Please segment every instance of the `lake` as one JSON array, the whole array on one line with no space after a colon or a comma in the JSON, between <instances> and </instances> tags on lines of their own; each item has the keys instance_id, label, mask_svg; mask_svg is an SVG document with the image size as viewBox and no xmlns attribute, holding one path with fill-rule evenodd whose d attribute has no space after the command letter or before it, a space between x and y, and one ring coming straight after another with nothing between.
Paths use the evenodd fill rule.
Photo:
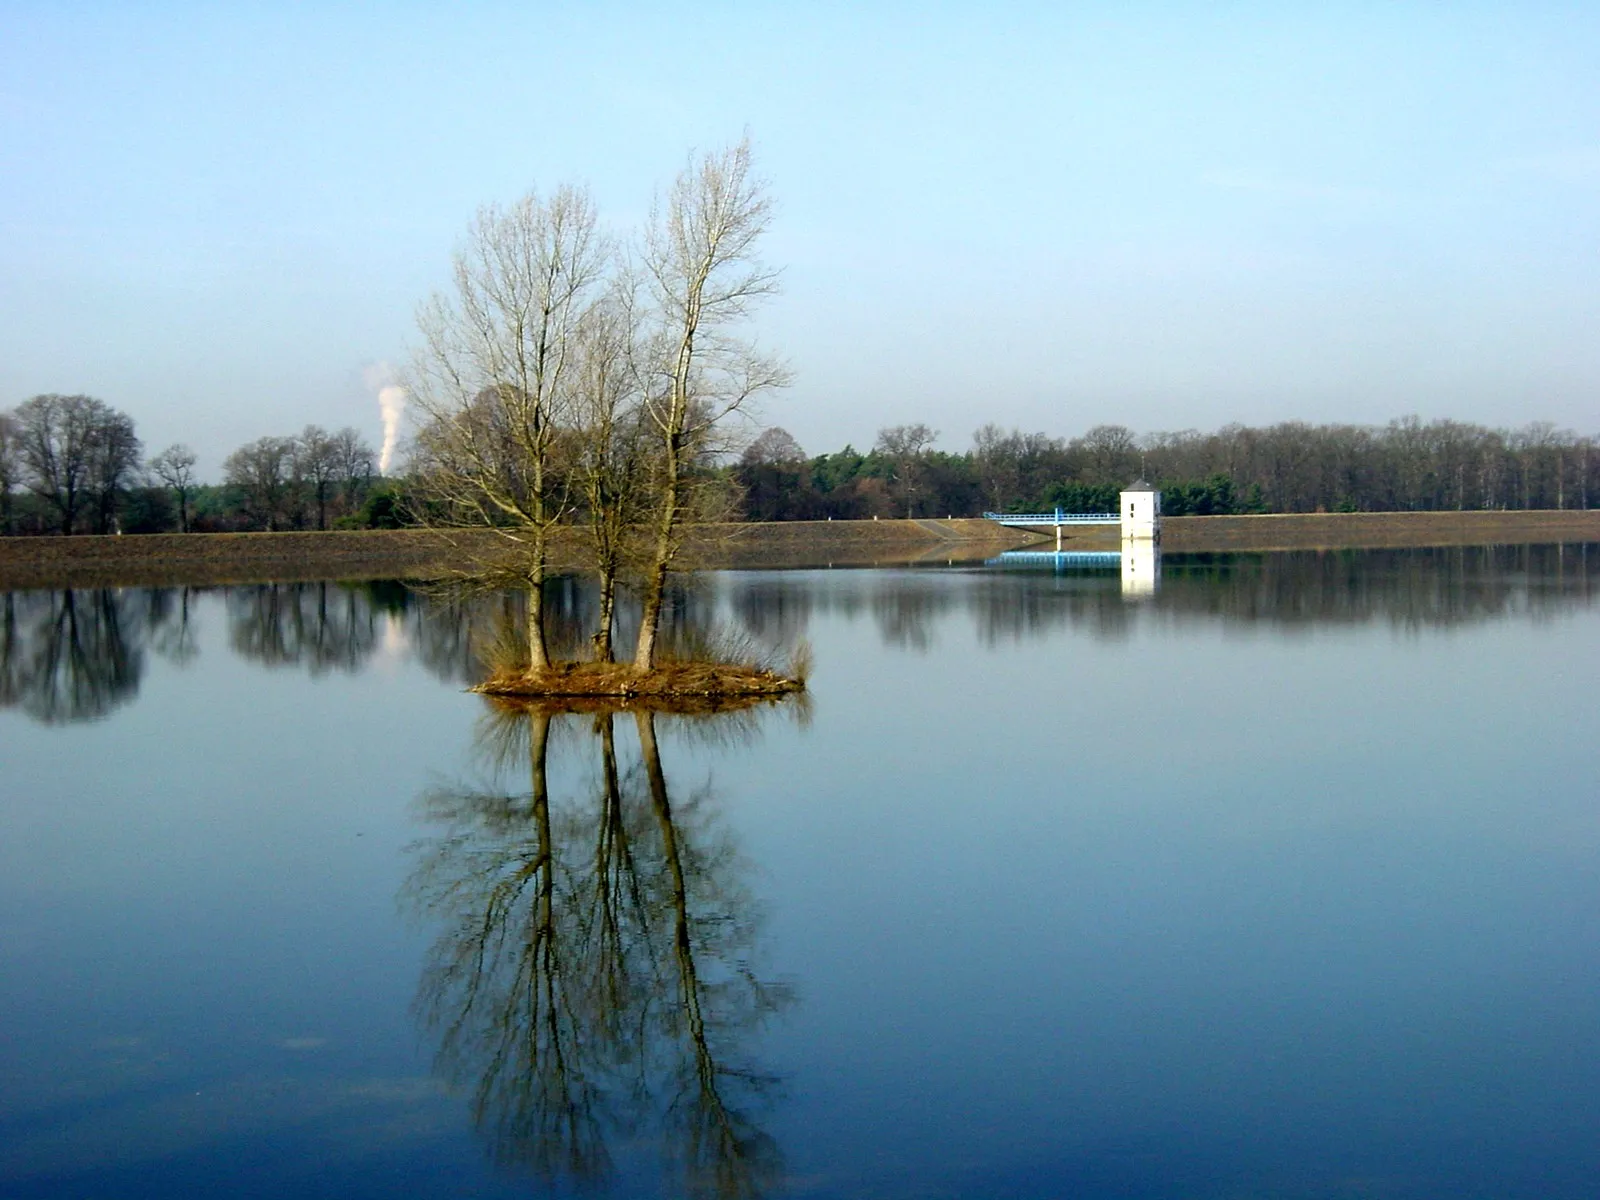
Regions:
<instances>
[{"instance_id":1,"label":"lake","mask_svg":"<svg viewBox=\"0 0 1600 1200\"><path fill-rule=\"evenodd\" d=\"M1153 580L1116 565L1036 559L907 569L729 572L692 580L670 606L676 642L812 648L811 690L803 702L716 716L544 713L501 709L468 692L480 649L522 610L513 597L457 602L387 583L0 594L0 1193L7 1197L684 1195L844 1197L1590 1197L1600 1176L1600 674L1600 546L1553 546L1167 557ZM552 639L581 645L593 599L577 580L553 584Z\"/></svg>"}]
</instances>

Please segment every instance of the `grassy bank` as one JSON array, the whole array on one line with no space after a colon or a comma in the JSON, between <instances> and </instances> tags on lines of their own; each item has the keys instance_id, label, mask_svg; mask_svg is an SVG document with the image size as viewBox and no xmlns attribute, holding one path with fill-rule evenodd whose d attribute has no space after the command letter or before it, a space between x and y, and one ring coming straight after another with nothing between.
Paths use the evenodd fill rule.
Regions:
<instances>
[{"instance_id":1,"label":"grassy bank","mask_svg":"<svg viewBox=\"0 0 1600 1200\"><path fill-rule=\"evenodd\" d=\"M436 578L492 556L504 548L504 540L489 532L378 531L0 538L0 588L235 583L329 579ZM899 564L926 558L982 558L1030 541L1029 536L982 520L893 520L710 525L688 530L681 565L687 569ZM552 542L554 568L579 568L585 559L582 531L562 529Z\"/></svg>"},{"instance_id":2,"label":"grassy bank","mask_svg":"<svg viewBox=\"0 0 1600 1200\"><path fill-rule=\"evenodd\" d=\"M438 577L492 553L501 540L489 532L440 533L405 529L396 531L0 538L0 588L231 583L301 580ZM1538 511L1522 512L1318 514L1167 518L1162 547L1169 552L1550 543L1600 540L1600 511ZM1053 544L1052 534L1041 540L976 519L778 522L705 526L690 531L681 564L687 569L891 565L921 561L978 560L1027 543ZM1115 548L1119 539L1115 527L1069 529L1067 545L1074 549ZM583 563L582 534L564 530L552 549L557 569Z\"/></svg>"},{"instance_id":3,"label":"grassy bank","mask_svg":"<svg viewBox=\"0 0 1600 1200\"><path fill-rule=\"evenodd\" d=\"M1524 511L1287 514L1163 518L1162 549L1167 552L1203 552L1291 550L1298 549L1389 548L1600 541L1600 511L1536 510ZM1089 527L1069 539L1073 549L1115 549L1120 542L1115 527Z\"/></svg>"}]
</instances>

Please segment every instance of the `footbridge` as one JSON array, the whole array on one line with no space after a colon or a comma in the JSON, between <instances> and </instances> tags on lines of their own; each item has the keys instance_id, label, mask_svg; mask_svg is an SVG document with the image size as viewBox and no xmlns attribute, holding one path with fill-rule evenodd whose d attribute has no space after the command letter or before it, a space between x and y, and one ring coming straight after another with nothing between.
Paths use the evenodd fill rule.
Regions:
<instances>
[{"instance_id":1,"label":"footbridge","mask_svg":"<svg viewBox=\"0 0 1600 1200\"><path fill-rule=\"evenodd\" d=\"M1051 528L1055 531L1056 551L1060 551L1062 547L1063 526L1121 526L1122 520L1119 513L1068 513L1058 508L1052 513L1010 513L984 512L984 517L1003 526L1031 531L1041 531Z\"/></svg>"},{"instance_id":2,"label":"footbridge","mask_svg":"<svg viewBox=\"0 0 1600 1200\"><path fill-rule=\"evenodd\" d=\"M1060 571L1076 569L1119 568L1123 563L1123 554L1117 551L1090 552L1080 551L1037 551L1015 550L1006 552L985 561L985 566L998 567L1025 566L1030 567L1047 567Z\"/></svg>"},{"instance_id":3,"label":"footbridge","mask_svg":"<svg viewBox=\"0 0 1600 1200\"><path fill-rule=\"evenodd\" d=\"M1009 513L987 512L983 513L984 518L1005 526L1032 530L1044 527L1054 527L1066 525L1120 525L1121 519L1119 513L1068 513L1058 509L1051 513Z\"/></svg>"},{"instance_id":4,"label":"footbridge","mask_svg":"<svg viewBox=\"0 0 1600 1200\"><path fill-rule=\"evenodd\" d=\"M1120 491L1120 512L1072 513L1057 507L1053 512L1017 513L984 512L984 518L1006 527L1034 531L1053 528L1055 532L1056 551L1062 551L1063 529L1069 526L1119 526L1122 541L1160 541L1161 492L1141 478Z\"/></svg>"}]
</instances>

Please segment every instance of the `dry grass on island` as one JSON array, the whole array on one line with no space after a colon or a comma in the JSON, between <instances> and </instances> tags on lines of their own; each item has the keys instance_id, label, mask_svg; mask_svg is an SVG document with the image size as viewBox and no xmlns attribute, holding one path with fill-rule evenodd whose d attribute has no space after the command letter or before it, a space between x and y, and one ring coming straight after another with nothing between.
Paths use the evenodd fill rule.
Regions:
<instances>
[{"instance_id":1,"label":"dry grass on island","mask_svg":"<svg viewBox=\"0 0 1600 1200\"><path fill-rule=\"evenodd\" d=\"M676 707L683 701L724 702L775 698L805 691L805 679L756 665L696 662L664 662L648 672L639 672L630 664L595 662L558 663L541 672L513 671L497 672L471 690L488 695L504 697L621 702L627 706Z\"/></svg>"},{"instance_id":2,"label":"dry grass on island","mask_svg":"<svg viewBox=\"0 0 1600 1200\"><path fill-rule=\"evenodd\" d=\"M529 670L526 654L515 640L506 639L488 648L484 656L488 676L471 690L488 696L523 701L558 701L563 709L591 707L597 709L646 708L658 711L709 711L778 699L804 692L811 667L810 644L801 641L781 668L747 639L737 635L722 633L695 637L692 644L668 646L652 669L642 672L629 662L582 660L556 662L541 670Z\"/></svg>"},{"instance_id":3,"label":"dry grass on island","mask_svg":"<svg viewBox=\"0 0 1600 1200\"><path fill-rule=\"evenodd\" d=\"M522 701L560 701L563 710L643 709L706 712L792 696L805 690L805 679L762 667L726 662L662 662L656 669L640 672L626 662L560 662L537 674L514 672L497 673L471 689L495 698Z\"/></svg>"}]
</instances>

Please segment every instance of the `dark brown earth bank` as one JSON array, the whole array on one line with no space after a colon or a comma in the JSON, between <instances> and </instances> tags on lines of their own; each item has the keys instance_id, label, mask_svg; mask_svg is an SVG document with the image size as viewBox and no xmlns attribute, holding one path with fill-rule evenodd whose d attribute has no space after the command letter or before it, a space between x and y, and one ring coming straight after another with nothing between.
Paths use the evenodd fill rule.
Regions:
<instances>
[{"instance_id":1,"label":"dark brown earth bank","mask_svg":"<svg viewBox=\"0 0 1600 1200\"><path fill-rule=\"evenodd\" d=\"M321 579L438 578L491 561L506 550L506 541L490 531L381 531L0 538L0 588L276 582ZM980 559L1036 540L1027 534L977 519L754 523L699 526L688 531L679 565L685 569L897 565L923 560ZM551 543L554 569L581 567L587 543L581 530L561 530Z\"/></svg>"},{"instance_id":2,"label":"dark brown earth bank","mask_svg":"<svg viewBox=\"0 0 1600 1200\"><path fill-rule=\"evenodd\" d=\"M1367 549L1473 545L1543 544L1600 541L1600 510L1532 510L1520 511L1275 514L1264 515L1163 518L1162 546L1166 552L1264 551L1306 549ZM1107 545L1116 544L1115 529L1106 529Z\"/></svg>"},{"instance_id":3,"label":"dark brown earth bank","mask_svg":"<svg viewBox=\"0 0 1600 1200\"><path fill-rule=\"evenodd\" d=\"M0 588L228 583L330 579L437 578L489 558L505 543L491 532L386 531L0 538ZM1167 518L1163 532L1163 550L1178 552L1600 542L1600 511L1538 511L1518 512L1319 514ZM1054 545L1051 530L1041 538L979 519L788 522L703 526L689 532L680 566L686 568L772 568L881 565L980 560L1025 544ZM1066 548L1113 548L1119 543L1115 527L1068 528ZM577 568L583 563L583 534L573 529L554 539L554 567Z\"/></svg>"}]
</instances>

